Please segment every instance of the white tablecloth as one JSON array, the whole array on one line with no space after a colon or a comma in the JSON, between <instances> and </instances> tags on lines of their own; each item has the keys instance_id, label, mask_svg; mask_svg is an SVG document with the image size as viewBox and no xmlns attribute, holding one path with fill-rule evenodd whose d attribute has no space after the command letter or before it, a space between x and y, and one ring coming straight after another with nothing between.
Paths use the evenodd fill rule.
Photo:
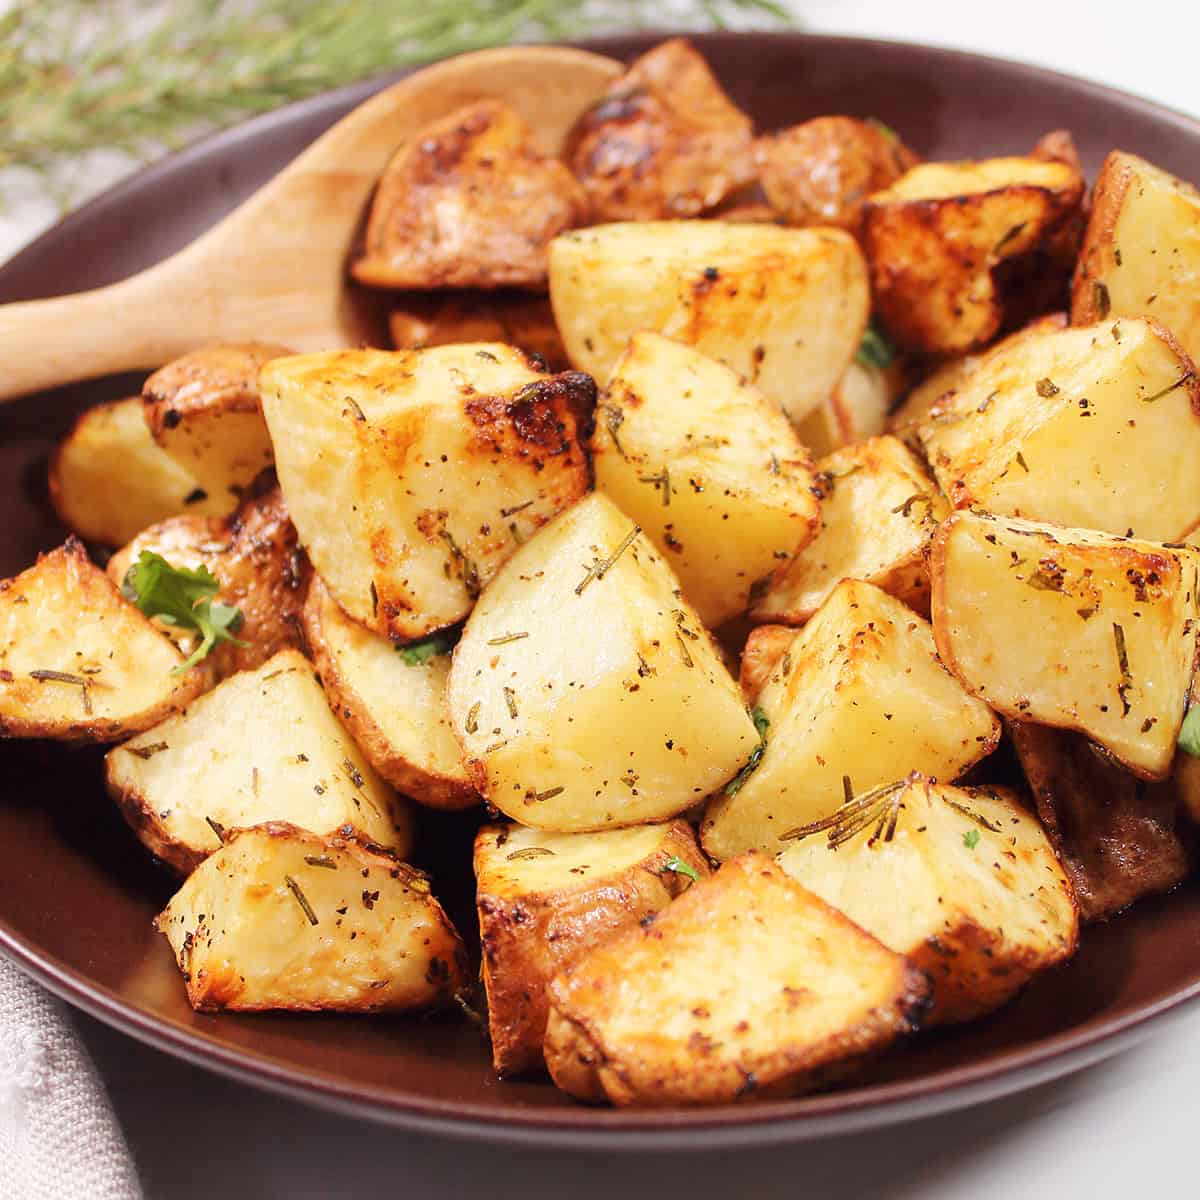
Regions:
<instances>
[{"instance_id":1,"label":"white tablecloth","mask_svg":"<svg viewBox=\"0 0 1200 1200\"><path fill-rule=\"evenodd\" d=\"M1184 1195L1194 1194L1196 1172L1190 1153L1200 1102L1200 1017L1197 1012L1113 1061L1013 1098L894 1129L793 1148L706 1156L700 1161L641 1153L631 1156L512 1151L399 1133L336 1117L252 1091L151 1051L83 1017L77 1021L110 1091L150 1197L307 1200L311 1197L519 1197L523 1200L666 1196L690 1199L791 1197L987 1200L1022 1196L1159 1197L1181 1183ZM884 0L792 0L803 28L923 41L1015 57L1098 79L1200 114L1200 2L1196 0L1093 0L1087 4L1050 0L1009 0L991 5ZM31 199L0 215L0 260L33 236L51 215L47 206Z\"/></svg>"}]
</instances>

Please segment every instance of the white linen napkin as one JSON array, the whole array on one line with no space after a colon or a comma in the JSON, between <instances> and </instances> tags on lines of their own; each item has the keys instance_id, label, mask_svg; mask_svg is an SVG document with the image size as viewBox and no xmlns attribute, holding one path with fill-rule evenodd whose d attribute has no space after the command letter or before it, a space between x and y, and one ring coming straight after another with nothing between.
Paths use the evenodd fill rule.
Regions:
<instances>
[{"instance_id":1,"label":"white linen napkin","mask_svg":"<svg viewBox=\"0 0 1200 1200\"><path fill-rule=\"evenodd\" d=\"M0 1196L7 1200L140 1200L143 1194L124 1136L116 1120L106 1092L64 1006L0 956Z\"/></svg>"}]
</instances>

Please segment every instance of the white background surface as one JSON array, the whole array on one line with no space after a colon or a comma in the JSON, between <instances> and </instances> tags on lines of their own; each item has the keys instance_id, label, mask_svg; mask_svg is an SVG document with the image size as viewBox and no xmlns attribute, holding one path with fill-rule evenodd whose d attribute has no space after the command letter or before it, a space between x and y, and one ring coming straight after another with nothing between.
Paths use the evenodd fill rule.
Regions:
<instances>
[{"instance_id":1,"label":"white background surface","mask_svg":"<svg viewBox=\"0 0 1200 1200\"><path fill-rule=\"evenodd\" d=\"M149 1050L84 1018L80 1026L108 1083L151 1197L186 1198L447 1197L538 1200L636 1199L642 1195L690 1200L790 1197L991 1200L1021 1195L1150 1200L1169 1191L1195 1195L1192 1149L1200 1103L1200 1013L1195 1013L1106 1064L1006 1100L892 1129L787 1149L683 1157L500 1150L391 1131L334 1117L243 1088ZM1094 0L1086 4L997 0L993 4L807 0L791 4L805 29L924 41L1023 59L1097 79L1200 115L1200 0ZM30 200L0 217L0 260L33 236L50 216L45 206Z\"/></svg>"}]
</instances>

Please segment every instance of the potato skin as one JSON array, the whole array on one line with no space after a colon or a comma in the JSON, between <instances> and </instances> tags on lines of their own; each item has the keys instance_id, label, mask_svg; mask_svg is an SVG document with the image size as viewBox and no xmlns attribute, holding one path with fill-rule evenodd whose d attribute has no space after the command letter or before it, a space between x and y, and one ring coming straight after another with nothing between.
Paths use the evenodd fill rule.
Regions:
<instances>
[{"instance_id":1,"label":"potato skin","mask_svg":"<svg viewBox=\"0 0 1200 1200\"><path fill-rule=\"evenodd\" d=\"M777 663L795 639L796 631L793 627L779 624L759 625L750 632L741 655L739 682L749 704L753 704L768 680Z\"/></svg>"},{"instance_id":2,"label":"potato skin","mask_svg":"<svg viewBox=\"0 0 1200 1200\"><path fill-rule=\"evenodd\" d=\"M699 216L754 179L751 120L729 100L700 54L684 39L669 39L639 58L579 120L568 138L566 157L588 196L593 222Z\"/></svg>"},{"instance_id":3,"label":"potato skin","mask_svg":"<svg viewBox=\"0 0 1200 1200\"><path fill-rule=\"evenodd\" d=\"M543 1044L549 1006L547 989L553 976L572 966L601 942L657 913L692 884L687 874L664 866L674 856L702 878L710 873L707 860L699 850L690 826L682 820L661 826L662 838L649 856L615 874L610 871L580 879L574 885L539 891L514 891L485 866L491 857L502 858L506 827L483 826L476 837L475 862L480 883L477 899L494 1068L502 1077L539 1068L543 1062ZM610 834L568 835L582 843L595 842L598 851Z\"/></svg>"},{"instance_id":4,"label":"potato skin","mask_svg":"<svg viewBox=\"0 0 1200 1200\"><path fill-rule=\"evenodd\" d=\"M546 246L557 233L582 223L587 212L584 191L561 162L543 155L534 146L532 131L514 109L499 100L483 100L467 105L434 122L397 150L378 184L368 220L363 253L351 266L357 280L373 287L425 289L444 287L539 287L546 279Z\"/></svg>"}]
</instances>

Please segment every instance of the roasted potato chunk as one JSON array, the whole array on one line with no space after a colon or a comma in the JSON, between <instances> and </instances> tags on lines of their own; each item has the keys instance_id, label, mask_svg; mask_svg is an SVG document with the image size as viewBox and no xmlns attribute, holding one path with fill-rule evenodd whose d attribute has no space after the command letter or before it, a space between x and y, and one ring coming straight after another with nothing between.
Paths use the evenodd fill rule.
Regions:
<instances>
[{"instance_id":1,"label":"roasted potato chunk","mask_svg":"<svg viewBox=\"0 0 1200 1200\"><path fill-rule=\"evenodd\" d=\"M1180 836L1180 797L1173 782L1151 784L1137 778L1096 748L1080 733L1014 721L1010 726L1010 736L1037 804L1038 813L1072 884L1083 920L1091 922L1109 917L1145 895L1166 891L1178 884L1190 871L1190 857Z\"/></svg>"},{"instance_id":2,"label":"roasted potato chunk","mask_svg":"<svg viewBox=\"0 0 1200 1200\"><path fill-rule=\"evenodd\" d=\"M298 644L304 569L293 526L277 487L260 496L246 499L232 516L224 519L196 516L173 517L145 530L109 560L106 572L118 587L143 551L158 553L174 567L193 569L205 565L220 585L215 600L239 609L243 616L235 641L219 642L202 664L215 682L238 671L254 669L285 648ZM195 636L168 626L165 631L191 653Z\"/></svg>"},{"instance_id":3,"label":"roasted potato chunk","mask_svg":"<svg viewBox=\"0 0 1200 1200\"><path fill-rule=\"evenodd\" d=\"M1105 160L1095 184L1091 213L1073 284L1071 317L1074 324L1086 325L1116 317L1151 316L1172 332L1193 363L1200 359L1200 308L1195 301L1200 284L1200 191L1135 155L1113 150Z\"/></svg>"},{"instance_id":4,"label":"roasted potato chunk","mask_svg":"<svg viewBox=\"0 0 1200 1200\"><path fill-rule=\"evenodd\" d=\"M927 982L915 967L789 878L769 857L750 852L725 864L715 875L692 886L649 925L631 929L604 943L551 982L545 1054L550 1073L559 1087L582 1099L644 1107L726 1102L748 1097L789 1095L823 1082L833 1068L879 1051L912 1028L925 1003Z\"/></svg>"},{"instance_id":5,"label":"roasted potato chunk","mask_svg":"<svg viewBox=\"0 0 1200 1200\"><path fill-rule=\"evenodd\" d=\"M602 398L591 444L596 484L645 530L679 577L684 593L707 626L714 628L747 608L753 588L812 539L821 520L811 461L784 414L760 392L728 368L686 346L653 333L636 333L615 369Z\"/></svg>"},{"instance_id":6,"label":"roasted potato chunk","mask_svg":"<svg viewBox=\"0 0 1200 1200\"><path fill-rule=\"evenodd\" d=\"M500 100L488 99L469 104L432 123L397 150L379 182L368 219L363 250L351 267L354 277L366 285L388 288L430 289L444 287L485 288L545 285L547 244L559 233L583 222L588 209L584 191L561 161L543 154L535 144L531 128L515 110Z\"/></svg>"},{"instance_id":7,"label":"roasted potato chunk","mask_svg":"<svg viewBox=\"0 0 1200 1200\"><path fill-rule=\"evenodd\" d=\"M557 329L548 297L515 290L501 290L489 292L464 292L424 295L411 295L401 298L390 313L389 326L392 342L396 349L421 349L431 346L472 342L500 342L516 347L527 355L540 357L551 371L567 370L570 364Z\"/></svg>"},{"instance_id":8,"label":"roasted potato chunk","mask_svg":"<svg viewBox=\"0 0 1200 1200\"><path fill-rule=\"evenodd\" d=\"M1197 654L1197 582L1200 560L1188 549L971 512L958 512L934 536L931 559L933 624L940 658L974 694L1013 719L1077 730L1103 746L1142 779L1162 779L1168 773L1184 714Z\"/></svg>"},{"instance_id":9,"label":"roasted potato chunk","mask_svg":"<svg viewBox=\"0 0 1200 1200\"><path fill-rule=\"evenodd\" d=\"M967 352L989 341L1023 309L1030 271L1046 269L1038 255L1061 259L1063 232L1077 228L1084 187L1082 176L1070 164L1028 157L953 163L926 163L910 169L890 187L869 197L864 209L863 240L869 262L877 314L893 338L912 352L937 356Z\"/></svg>"},{"instance_id":10,"label":"roasted potato chunk","mask_svg":"<svg viewBox=\"0 0 1200 1200\"><path fill-rule=\"evenodd\" d=\"M335 603L320 578L312 578L303 612L304 637L333 709L373 767L388 783L425 806L446 809L469 807L480 801L468 778L451 726L445 692L451 661L448 652L425 653L425 648L401 648L349 619Z\"/></svg>"},{"instance_id":11,"label":"roasted potato chunk","mask_svg":"<svg viewBox=\"0 0 1200 1200\"><path fill-rule=\"evenodd\" d=\"M686 821L593 833L550 834L515 826L483 826L475 839L474 864L478 886L477 903L483 954L482 973L487 995L493 1062L497 1073L510 1075L536 1068L543 1064L543 1046L548 1010L547 988L554 975L576 963L600 942L658 912L695 880L710 873L708 865Z\"/></svg>"},{"instance_id":12,"label":"roasted potato chunk","mask_svg":"<svg viewBox=\"0 0 1200 1200\"><path fill-rule=\"evenodd\" d=\"M722 861L752 847L777 854L787 833L833 814L849 791L861 793L916 771L951 781L993 750L1001 737L999 724L987 706L970 695L938 660L929 624L877 586L844 579L782 654L758 696L755 710L763 737L760 759L710 802L702 829L702 843L710 856Z\"/></svg>"},{"instance_id":13,"label":"roasted potato chunk","mask_svg":"<svg viewBox=\"0 0 1200 1200\"><path fill-rule=\"evenodd\" d=\"M822 116L757 139L754 149L759 178L770 206L792 225L836 226L857 233L862 223L863 206L869 194L886 189L921 160L889 129L876 121L865 121L846 116Z\"/></svg>"},{"instance_id":14,"label":"roasted potato chunk","mask_svg":"<svg viewBox=\"0 0 1200 1200\"><path fill-rule=\"evenodd\" d=\"M276 445L279 480L304 548L338 604L351 618L381 634L416 640L464 618L479 592L524 539L590 488L590 470L585 450L595 396L594 381L576 372L550 376L535 369L518 350L494 342L399 352L364 350L321 353L277 360L263 372L263 405Z\"/></svg>"},{"instance_id":15,"label":"roasted potato chunk","mask_svg":"<svg viewBox=\"0 0 1200 1200\"><path fill-rule=\"evenodd\" d=\"M832 817L826 827L796 842L779 856L779 865L797 881L927 974L932 984L931 1006L923 1025L955 1023L977 1018L1007 1002L1033 975L1072 956L1078 940L1078 914L1069 881L1036 817L1013 794L985 789L963 790L916 775L853 799Z\"/></svg>"},{"instance_id":16,"label":"roasted potato chunk","mask_svg":"<svg viewBox=\"0 0 1200 1200\"><path fill-rule=\"evenodd\" d=\"M258 380L261 367L271 359L292 353L285 347L267 343L250 343L208 346L180 357L148 377L143 389L144 418L156 443L187 470L209 496L227 502L238 497L273 460L272 447L260 406Z\"/></svg>"},{"instance_id":17,"label":"roasted potato chunk","mask_svg":"<svg viewBox=\"0 0 1200 1200\"><path fill-rule=\"evenodd\" d=\"M902 372L896 369L885 370L854 360L835 387L831 396L797 425L797 431L804 445L816 456L823 457L842 447L858 444L883 433L892 404L901 391Z\"/></svg>"},{"instance_id":18,"label":"roasted potato chunk","mask_svg":"<svg viewBox=\"0 0 1200 1200\"><path fill-rule=\"evenodd\" d=\"M754 704L778 662L794 641L796 632L793 627L782 625L762 625L751 630L741 654L739 682L748 703Z\"/></svg>"},{"instance_id":19,"label":"roasted potato chunk","mask_svg":"<svg viewBox=\"0 0 1200 1200\"><path fill-rule=\"evenodd\" d=\"M758 741L739 689L667 564L636 525L600 493L585 498L517 552L479 599L456 649L448 685L451 719L473 781L489 803L527 826L554 831L583 831L637 824L675 816L727 782L749 758Z\"/></svg>"},{"instance_id":20,"label":"roasted potato chunk","mask_svg":"<svg viewBox=\"0 0 1200 1200\"><path fill-rule=\"evenodd\" d=\"M1160 540L1175 540L1200 519L1200 490L1194 484L1193 465L1200 457L1200 385L1190 361L1161 325L1136 317L1094 327L1044 331L1014 340L1002 351L993 352L936 405L918 431L941 488L955 507L979 507L1001 514Z\"/></svg>"},{"instance_id":21,"label":"roasted potato chunk","mask_svg":"<svg viewBox=\"0 0 1200 1200\"><path fill-rule=\"evenodd\" d=\"M685 39L670 39L638 58L608 89L607 93L582 115L568 139L567 159L587 194L593 221L614 221L693 217L710 209L755 178L752 120L731 102L701 56Z\"/></svg>"},{"instance_id":22,"label":"roasted potato chunk","mask_svg":"<svg viewBox=\"0 0 1200 1200\"><path fill-rule=\"evenodd\" d=\"M927 616L929 611L929 579L925 556L933 531L950 509L916 457L897 439L884 436L836 452L818 463L818 476L823 491L822 528L816 539L778 572L752 609L752 619L794 625L804 624L820 607L842 579L859 579L876 585Z\"/></svg>"},{"instance_id":23,"label":"roasted potato chunk","mask_svg":"<svg viewBox=\"0 0 1200 1200\"><path fill-rule=\"evenodd\" d=\"M429 889L428 878L352 830L325 837L283 822L272 822L230 832L224 844L193 872L156 920L156 928L167 936L185 980L189 1002L196 1011L326 1010L364 1012L425 1010L446 1004L465 986L466 958L459 935Z\"/></svg>"},{"instance_id":24,"label":"roasted potato chunk","mask_svg":"<svg viewBox=\"0 0 1200 1200\"><path fill-rule=\"evenodd\" d=\"M348 825L404 856L412 847L410 812L381 781L332 714L310 663L296 650L284 650L255 670L238 672L175 716L109 752L106 758L105 785L135 833L160 860L185 875L223 844L225 830L279 819L323 835Z\"/></svg>"},{"instance_id":25,"label":"roasted potato chunk","mask_svg":"<svg viewBox=\"0 0 1200 1200\"><path fill-rule=\"evenodd\" d=\"M86 409L54 452L49 469L49 495L57 515L69 529L83 539L109 546L121 546L147 526L181 513L208 514L228 512L236 501L226 493L210 497L187 470L155 443L146 424L141 397L131 397Z\"/></svg>"},{"instance_id":26,"label":"roasted potato chunk","mask_svg":"<svg viewBox=\"0 0 1200 1200\"><path fill-rule=\"evenodd\" d=\"M72 537L62 546L39 557L35 566L0 584L0 737L41 738L70 741L112 742L149 727L185 706L205 685L201 671L182 671L183 655L109 580L89 559L81 543Z\"/></svg>"},{"instance_id":27,"label":"roasted potato chunk","mask_svg":"<svg viewBox=\"0 0 1200 1200\"><path fill-rule=\"evenodd\" d=\"M854 238L838 230L790 230L776 226L705 221L673 221L606 225L565 234L550 247L550 291L556 320L573 365L602 380L608 377L634 332L649 329L691 346L748 378L798 422L827 399L853 358L866 325L870 300L865 264Z\"/></svg>"}]
</instances>

